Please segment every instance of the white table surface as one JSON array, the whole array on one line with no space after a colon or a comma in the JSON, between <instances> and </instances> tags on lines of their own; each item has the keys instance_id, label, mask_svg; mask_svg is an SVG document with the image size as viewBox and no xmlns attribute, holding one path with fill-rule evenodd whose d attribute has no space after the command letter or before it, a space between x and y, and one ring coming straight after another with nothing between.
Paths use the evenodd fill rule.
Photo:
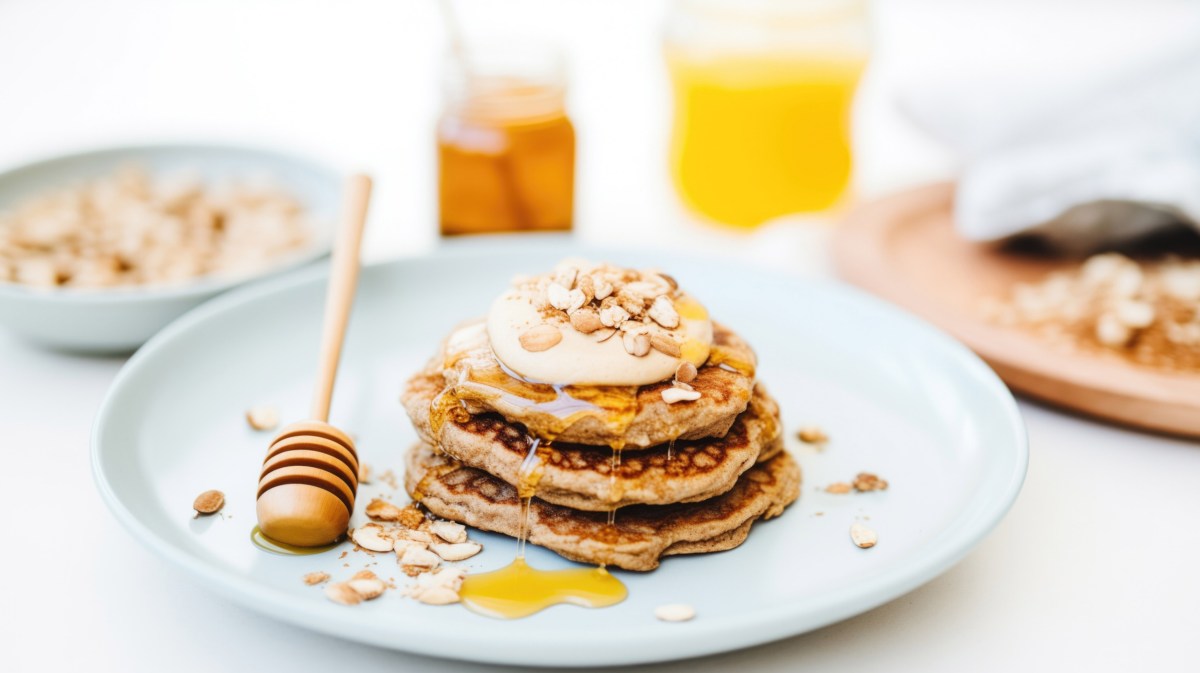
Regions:
<instances>
[{"instance_id":1,"label":"white table surface","mask_svg":"<svg viewBox=\"0 0 1200 673\"><path fill-rule=\"evenodd\" d=\"M434 69L441 39L432 2L301 3L269 0L63 2L43 0L0 0L0 164L10 165L45 153L133 140L207 138L292 147L372 171L380 183L365 254L375 260L426 251L435 244L429 128L436 110ZM743 652L652 668L664 671L812 671L1196 670L1194 643L1200 622L1200 583L1197 579L1200 449L1195 443L1131 432L1022 402L1033 452L1026 486L1010 515L964 562L930 584L867 614L809 634ZM6 539L0 563L6 594L0 608L0 671L108 670L137 671L366 670L464 671L488 667L440 661L344 642L266 619L211 595L133 541L107 512L93 487L88 458L89 429L96 410L123 359L72 356L40 350L0 332L0 428L6 459L0 492L0 524ZM828 222L778 223L750 237L697 227L677 207L663 171L667 99L657 48L662 2L530 1L464 4L469 29L493 25L561 38L571 47L572 113L580 129L579 232L583 240L727 252L798 273L827 276ZM897 81L937 72L933 43L973 44L967 24L991 35L998 20L1024 25L991 3L968 10L961 4L906 1L881 5L877 60L860 102L858 192L867 196L946 175L953 163L900 119L888 98ZM1129 8L1092 4L1078 36L1116 34L1134 20ZM1171 25L1185 3L1139 3L1141 27ZM1061 20L1080 8L1020 8ZM1058 54L1068 48L1043 38L1041 47Z\"/></svg>"}]
</instances>

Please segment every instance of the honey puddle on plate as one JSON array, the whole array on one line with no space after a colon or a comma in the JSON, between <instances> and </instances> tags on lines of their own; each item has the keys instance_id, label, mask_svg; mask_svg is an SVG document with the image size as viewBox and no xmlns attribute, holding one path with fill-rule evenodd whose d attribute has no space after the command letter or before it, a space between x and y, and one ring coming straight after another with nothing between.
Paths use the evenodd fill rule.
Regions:
<instances>
[{"instance_id":1,"label":"honey puddle on plate","mask_svg":"<svg viewBox=\"0 0 1200 673\"><path fill-rule=\"evenodd\" d=\"M250 536L251 541L259 548L269 552L285 555L311 555L321 553L337 547L341 540L327 545L315 547L300 547L277 541L265 535L257 524L252 530Z\"/></svg>"},{"instance_id":2,"label":"honey puddle on plate","mask_svg":"<svg viewBox=\"0 0 1200 673\"><path fill-rule=\"evenodd\" d=\"M517 557L507 566L495 571L466 577L459 592L461 602L470 610L491 617L511 619L526 617L554 605L565 603L592 608L608 607L624 600L628 593L625 585L603 567L542 570L529 566L525 559L525 550L530 528L531 502L542 474L542 456L538 450L549 443L531 437L529 452L520 469L518 492L522 508ZM614 510L610 514L609 526L613 523Z\"/></svg>"}]
</instances>

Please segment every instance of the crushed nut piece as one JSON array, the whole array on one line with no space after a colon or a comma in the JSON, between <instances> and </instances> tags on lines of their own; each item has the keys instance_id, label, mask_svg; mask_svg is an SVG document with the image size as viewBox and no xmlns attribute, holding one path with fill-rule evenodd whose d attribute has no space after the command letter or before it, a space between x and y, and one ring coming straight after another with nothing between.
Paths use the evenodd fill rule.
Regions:
<instances>
[{"instance_id":1,"label":"crushed nut piece","mask_svg":"<svg viewBox=\"0 0 1200 673\"><path fill-rule=\"evenodd\" d=\"M311 572L303 576L303 580L305 584L311 586L325 582L330 579L330 575L325 572L318 571L316 572Z\"/></svg>"},{"instance_id":2,"label":"crushed nut piece","mask_svg":"<svg viewBox=\"0 0 1200 673\"><path fill-rule=\"evenodd\" d=\"M680 387L672 387L664 389L661 394L663 400L668 404L672 404L680 402L698 400L701 396L700 392L693 390L686 390Z\"/></svg>"},{"instance_id":3,"label":"crushed nut piece","mask_svg":"<svg viewBox=\"0 0 1200 673\"><path fill-rule=\"evenodd\" d=\"M642 332L626 331L622 337L622 344L627 353L636 357L642 357L649 353L651 346L651 342L650 338L646 333Z\"/></svg>"},{"instance_id":4,"label":"crushed nut piece","mask_svg":"<svg viewBox=\"0 0 1200 673\"><path fill-rule=\"evenodd\" d=\"M462 543L467 541L467 534L465 526L459 523L452 521L445 520L443 521L434 521L429 524L429 531L448 543Z\"/></svg>"},{"instance_id":5,"label":"crushed nut piece","mask_svg":"<svg viewBox=\"0 0 1200 673\"><path fill-rule=\"evenodd\" d=\"M326 585L324 592L327 598L333 602L348 606L357 605L363 601L363 597L346 582L339 582Z\"/></svg>"},{"instance_id":6,"label":"crushed nut piece","mask_svg":"<svg viewBox=\"0 0 1200 673\"><path fill-rule=\"evenodd\" d=\"M460 600L458 592L466 575L466 571L460 568L443 568L434 573L419 575L417 583L408 587L404 591L404 595L415 599L422 603L430 605L443 605L456 603Z\"/></svg>"},{"instance_id":7,"label":"crushed nut piece","mask_svg":"<svg viewBox=\"0 0 1200 673\"><path fill-rule=\"evenodd\" d=\"M566 287L557 283L551 283L546 290L548 303L554 308L560 310L567 310L571 302L570 293Z\"/></svg>"},{"instance_id":8,"label":"crushed nut piece","mask_svg":"<svg viewBox=\"0 0 1200 673\"><path fill-rule=\"evenodd\" d=\"M424 513L418 508L414 504L410 504L403 509L401 513L399 523L407 528L415 530L419 528L426 520Z\"/></svg>"},{"instance_id":9,"label":"crushed nut piece","mask_svg":"<svg viewBox=\"0 0 1200 673\"><path fill-rule=\"evenodd\" d=\"M387 586L372 572L368 570L363 570L356 574L349 580L345 583L364 600L371 600L382 595Z\"/></svg>"},{"instance_id":10,"label":"crushed nut piece","mask_svg":"<svg viewBox=\"0 0 1200 673\"><path fill-rule=\"evenodd\" d=\"M367 463L360 463L360 466L358 476L358 480L360 484L370 484L372 476L372 469Z\"/></svg>"},{"instance_id":11,"label":"crushed nut piece","mask_svg":"<svg viewBox=\"0 0 1200 673\"><path fill-rule=\"evenodd\" d=\"M881 490L886 490L888 487L888 482L871 473L861 472L856 477L853 483L854 490L861 492L867 492Z\"/></svg>"},{"instance_id":12,"label":"crushed nut piece","mask_svg":"<svg viewBox=\"0 0 1200 673\"><path fill-rule=\"evenodd\" d=\"M211 515L221 510L225 502L224 494L218 490L208 490L197 496L194 501L193 507L196 512L196 516L207 515Z\"/></svg>"},{"instance_id":13,"label":"crushed nut piece","mask_svg":"<svg viewBox=\"0 0 1200 673\"><path fill-rule=\"evenodd\" d=\"M825 492L832 494L848 494L852 489L852 485L844 482L836 482L829 485L825 488Z\"/></svg>"},{"instance_id":14,"label":"crushed nut piece","mask_svg":"<svg viewBox=\"0 0 1200 673\"><path fill-rule=\"evenodd\" d=\"M603 327L598 314L594 309L588 308L583 308L572 313L570 318L572 326L578 331L582 333L591 333Z\"/></svg>"},{"instance_id":15,"label":"crushed nut piece","mask_svg":"<svg viewBox=\"0 0 1200 673\"><path fill-rule=\"evenodd\" d=\"M398 558L398 562L404 569L413 568L419 568L424 570L428 570L437 567L441 561L440 557L436 554L420 546L413 545L405 548Z\"/></svg>"},{"instance_id":16,"label":"crushed nut piece","mask_svg":"<svg viewBox=\"0 0 1200 673\"><path fill-rule=\"evenodd\" d=\"M379 552L393 551L394 541L386 536L384 528L378 524L369 523L352 530L350 538L359 546L370 551Z\"/></svg>"},{"instance_id":17,"label":"crushed nut piece","mask_svg":"<svg viewBox=\"0 0 1200 673\"><path fill-rule=\"evenodd\" d=\"M692 620L695 616L695 610L691 605L685 604L666 604L657 607L654 611L655 617L661 621L668 622L682 622Z\"/></svg>"},{"instance_id":18,"label":"crushed nut piece","mask_svg":"<svg viewBox=\"0 0 1200 673\"><path fill-rule=\"evenodd\" d=\"M829 438L823 430L815 426L807 426L800 429L797 434L798 439L804 443L815 444L824 444L828 442Z\"/></svg>"},{"instance_id":19,"label":"crushed nut piece","mask_svg":"<svg viewBox=\"0 0 1200 673\"><path fill-rule=\"evenodd\" d=\"M878 537L876 532L861 523L857 522L850 527L850 536L855 545L861 548L865 549L873 547L877 543Z\"/></svg>"},{"instance_id":20,"label":"crushed nut piece","mask_svg":"<svg viewBox=\"0 0 1200 673\"><path fill-rule=\"evenodd\" d=\"M562 333L552 325L540 324L527 330L519 336L519 344L526 350L532 352L539 352L547 350L558 344L562 339Z\"/></svg>"},{"instance_id":21,"label":"crushed nut piece","mask_svg":"<svg viewBox=\"0 0 1200 673\"><path fill-rule=\"evenodd\" d=\"M377 521L398 522L403 516L403 510L395 505L381 499L377 498L371 501L365 509L366 515L370 518Z\"/></svg>"},{"instance_id":22,"label":"crushed nut piece","mask_svg":"<svg viewBox=\"0 0 1200 673\"><path fill-rule=\"evenodd\" d=\"M262 431L271 430L277 427L279 423L279 415L278 411L275 407L267 406L254 406L247 410L245 414L248 425L253 429L257 431Z\"/></svg>"},{"instance_id":23,"label":"crushed nut piece","mask_svg":"<svg viewBox=\"0 0 1200 673\"><path fill-rule=\"evenodd\" d=\"M648 316L664 328L671 329L677 328L680 322L680 317L671 300L665 295L658 295L654 300L648 312Z\"/></svg>"},{"instance_id":24,"label":"crushed nut piece","mask_svg":"<svg viewBox=\"0 0 1200 673\"><path fill-rule=\"evenodd\" d=\"M655 349L671 357L679 357L681 354L681 349L678 343L672 338L665 334L656 332L650 335L650 345Z\"/></svg>"},{"instance_id":25,"label":"crushed nut piece","mask_svg":"<svg viewBox=\"0 0 1200 673\"><path fill-rule=\"evenodd\" d=\"M474 542L463 542L459 543L434 543L428 548L445 561L451 562L464 560L478 554L482 549L482 545Z\"/></svg>"},{"instance_id":26,"label":"crushed nut piece","mask_svg":"<svg viewBox=\"0 0 1200 673\"><path fill-rule=\"evenodd\" d=\"M679 364L676 370L675 377L675 381L683 383L690 383L698 376L698 370L691 362L685 361Z\"/></svg>"}]
</instances>

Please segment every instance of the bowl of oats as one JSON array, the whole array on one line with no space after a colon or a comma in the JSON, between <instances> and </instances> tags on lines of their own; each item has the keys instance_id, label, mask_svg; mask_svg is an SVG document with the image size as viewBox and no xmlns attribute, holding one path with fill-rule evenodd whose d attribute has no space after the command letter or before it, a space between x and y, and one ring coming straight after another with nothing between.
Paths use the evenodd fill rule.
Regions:
<instances>
[{"instance_id":1,"label":"bowl of oats","mask_svg":"<svg viewBox=\"0 0 1200 673\"><path fill-rule=\"evenodd\" d=\"M128 352L136 348L163 326L196 305L234 286L288 271L328 255L341 182L338 171L321 163L273 151L220 145L174 144L111 148L54 157L0 172L0 325L26 339L52 348L95 353Z\"/></svg>"}]
</instances>

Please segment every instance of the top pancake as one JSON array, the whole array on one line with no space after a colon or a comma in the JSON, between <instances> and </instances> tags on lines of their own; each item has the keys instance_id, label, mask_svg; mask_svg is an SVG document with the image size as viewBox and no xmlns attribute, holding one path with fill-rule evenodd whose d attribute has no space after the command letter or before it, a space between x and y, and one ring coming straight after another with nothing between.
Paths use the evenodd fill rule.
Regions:
<instances>
[{"instance_id":1,"label":"top pancake","mask_svg":"<svg viewBox=\"0 0 1200 673\"><path fill-rule=\"evenodd\" d=\"M747 343L729 329L715 323L712 353L690 385L702 395L699 400L667 404L660 394L672 385L670 380L643 386L577 386L527 382L506 371L493 353L484 329L474 329L477 323L460 328L421 374L441 373L446 385L445 393L435 401L431 424L436 437L447 416L465 420L458 407L471 414L496 412L509 422L523 424L532 435L552 441L631 450L648 448L674 440L723 436L748 404L754 385L755 355Z\"/></svg>"}]
</instances>

